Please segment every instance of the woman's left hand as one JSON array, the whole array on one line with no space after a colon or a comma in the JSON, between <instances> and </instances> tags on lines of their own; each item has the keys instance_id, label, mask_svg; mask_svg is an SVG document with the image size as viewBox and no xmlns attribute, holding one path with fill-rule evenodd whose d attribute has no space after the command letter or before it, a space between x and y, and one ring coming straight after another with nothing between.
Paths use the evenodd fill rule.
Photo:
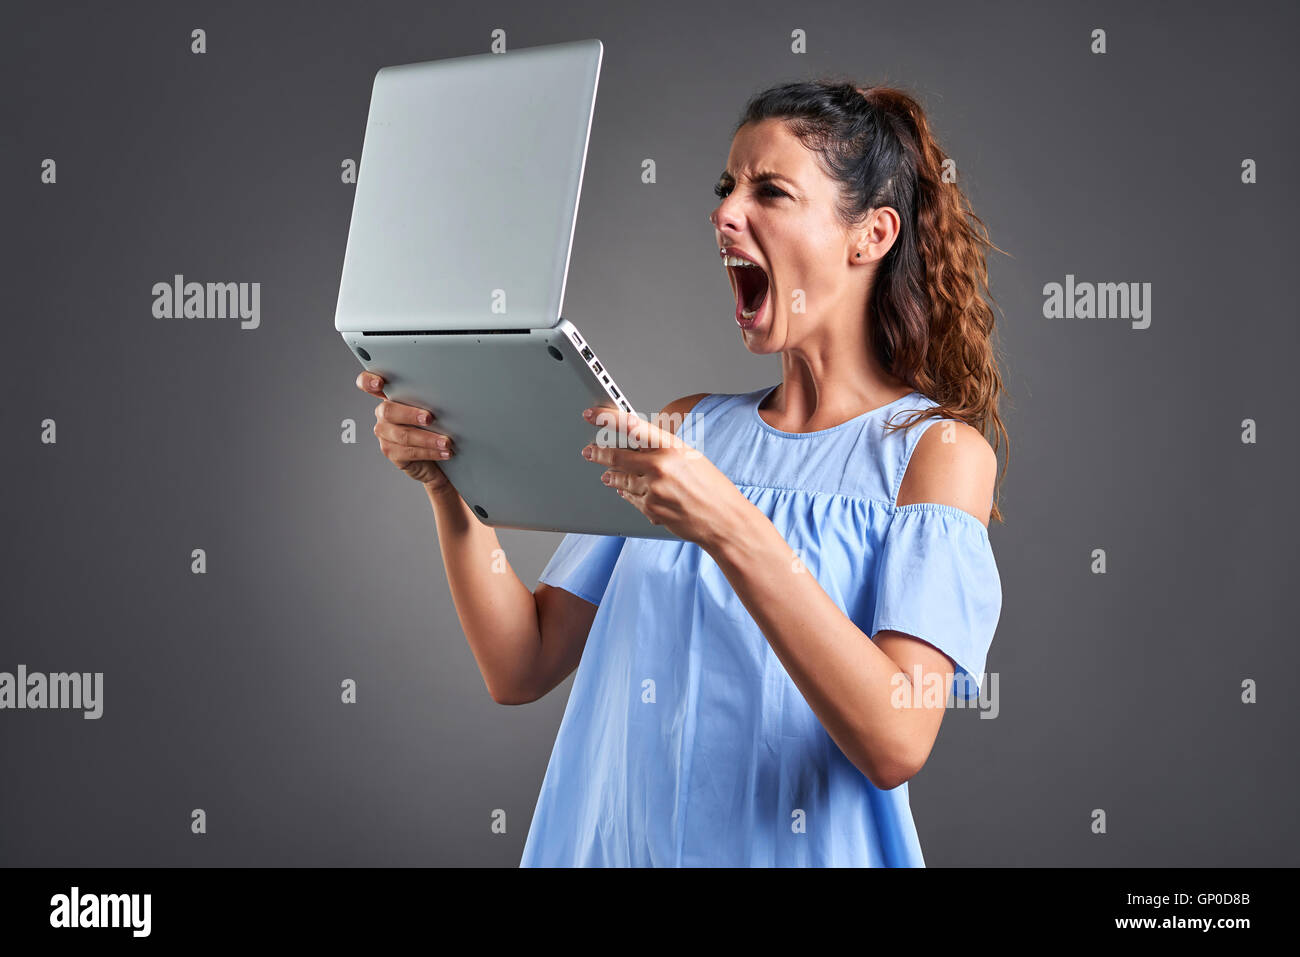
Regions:
<instances>
[{"instance_id":1,"label":"woman's left hand","mask_svg":"<svg viewBox=\"0 0 1300 957\"><path fill-rule=\"evenodd\" d=\"M734 536L746 506L753 507L731 480L704 456L675 434L622 410L599 408L584 411L584 418L602 428L597 440L582 449L584 458L608 467L601 480L643 513L652 525L661 525L679 537L707 548L727 536Z\"/></svg>"}]
</instances>

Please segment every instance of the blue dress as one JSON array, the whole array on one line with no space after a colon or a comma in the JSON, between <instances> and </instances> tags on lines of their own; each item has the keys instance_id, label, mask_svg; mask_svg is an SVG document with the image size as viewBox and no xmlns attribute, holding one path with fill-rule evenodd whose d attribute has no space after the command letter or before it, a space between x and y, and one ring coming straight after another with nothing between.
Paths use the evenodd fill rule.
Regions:
<instances>
[{"instance_id":1,"label":"blue dress","mask_svg":"<svg viewBox=\"0 0 1300 957\"><path fill-rule=\"evenodd\" d=\"M694 543L570 534L563 540L539 579L598 605L538 798L520 866L924 866L905 783L888 791L879 789L839 751L712 558ZM807 433L784 433L762 420L757 407L775 386L740 395L710 395L698 401L680 434L724 473L771 520L830 597L867 636L889 628L921 638L954 659L954 695L976 697L1001 608L1001 584L985 527L966 511L936 503L895 505L906 465L923 432L940 420L928 419L905 431L885 432L885 419L937 403L916 392L829 429Z\"/></svg>"}]
</instances>

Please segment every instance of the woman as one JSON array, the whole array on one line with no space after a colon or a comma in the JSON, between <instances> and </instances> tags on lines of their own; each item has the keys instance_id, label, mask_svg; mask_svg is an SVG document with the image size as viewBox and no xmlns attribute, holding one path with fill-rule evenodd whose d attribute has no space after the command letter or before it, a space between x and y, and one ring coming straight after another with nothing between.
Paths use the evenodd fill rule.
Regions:
<instances>
[{"instance_id":1,"label":"woman","mask_svg":"<svg viewBox=\"0 0 1300 957\"><path fill-rule=\"evenodd\" d=\"M657 424L602 411L637 439L634 449L588 445L581 454L607 467L602 481L682 542L566 535L534 591L492 562L500 544L443 478L435 463L453 453L449 440L425 429L430 414L385 400L375 428L383 452L428 490L456 609L490 694L500 703L534 702L564 680L581 661L542 787L522 865L925 865L908 804L907 781L926 763L950 693L976 695L1001 607L1000 581L985 528L996 508L999 374L991 345L993 314L978 292L988 281L975 218L957 186L944 181L944 158L917 103L901 91L825 81L777 86L751 100L736 130L710 222L736 297L735 319L750 352L782 355L782 382L744 395L693 394L670 404ZM358 384L382 397L382 381L363 373Z\"/></svg>"}]
</instances>

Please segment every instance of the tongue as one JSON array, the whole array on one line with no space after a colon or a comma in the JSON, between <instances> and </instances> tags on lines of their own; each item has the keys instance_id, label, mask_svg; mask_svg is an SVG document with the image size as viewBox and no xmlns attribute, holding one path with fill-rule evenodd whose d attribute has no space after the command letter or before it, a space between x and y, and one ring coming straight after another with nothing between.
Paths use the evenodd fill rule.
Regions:
<instances>
[{"instance_id":1,"label":"tongue","mask_svg":"<svg viewBox=\"0 0 1300 957\"><path fill-rule=\"evenodd\" d=\"M737 277L738 289L743 309L748 312L754 312L762 303L768 291L768 281L765 273L758 267L745 267L737 271Z\"/></svg>"}]
</instances>

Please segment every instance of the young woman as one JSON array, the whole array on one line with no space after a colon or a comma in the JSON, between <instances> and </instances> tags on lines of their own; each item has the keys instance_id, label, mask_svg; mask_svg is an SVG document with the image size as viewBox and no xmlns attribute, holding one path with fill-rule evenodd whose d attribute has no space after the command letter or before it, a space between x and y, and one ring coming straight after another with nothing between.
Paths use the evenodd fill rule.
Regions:
<instances>
[{"instance_id":1,"label":"young woman","mask_svg":"<svg viewBox=\"0 0 1300 957\"><path fill-rule=\"evenodd\" d=\"M534 702L579 667L535 810L522 865L799 865L924 866L906 788L932 751L948 695L976 695L1001 608L1000 580L986 531L996 507L997 447L1006 434L996 407L1002 385L992 345L982 225L951 178L919 104L899 90L822 81L779 85L753 98L737 127L711 219L716 247L736 295L735 320L749 352L782 355L781 383L743 395L699 394L671 402L658 424L606 412L638 448L589 445L581 453L606 467L605 484L682 542L567 535L532 592L514 575L493 571L497 535L477 520L436 466L454 452L423 411L384 400L375 413L383 454L426 486L458 615L491 695L500 703ZM358 385L382 397L382 379L362 373Z\"/></svg>"}]
</instances>

